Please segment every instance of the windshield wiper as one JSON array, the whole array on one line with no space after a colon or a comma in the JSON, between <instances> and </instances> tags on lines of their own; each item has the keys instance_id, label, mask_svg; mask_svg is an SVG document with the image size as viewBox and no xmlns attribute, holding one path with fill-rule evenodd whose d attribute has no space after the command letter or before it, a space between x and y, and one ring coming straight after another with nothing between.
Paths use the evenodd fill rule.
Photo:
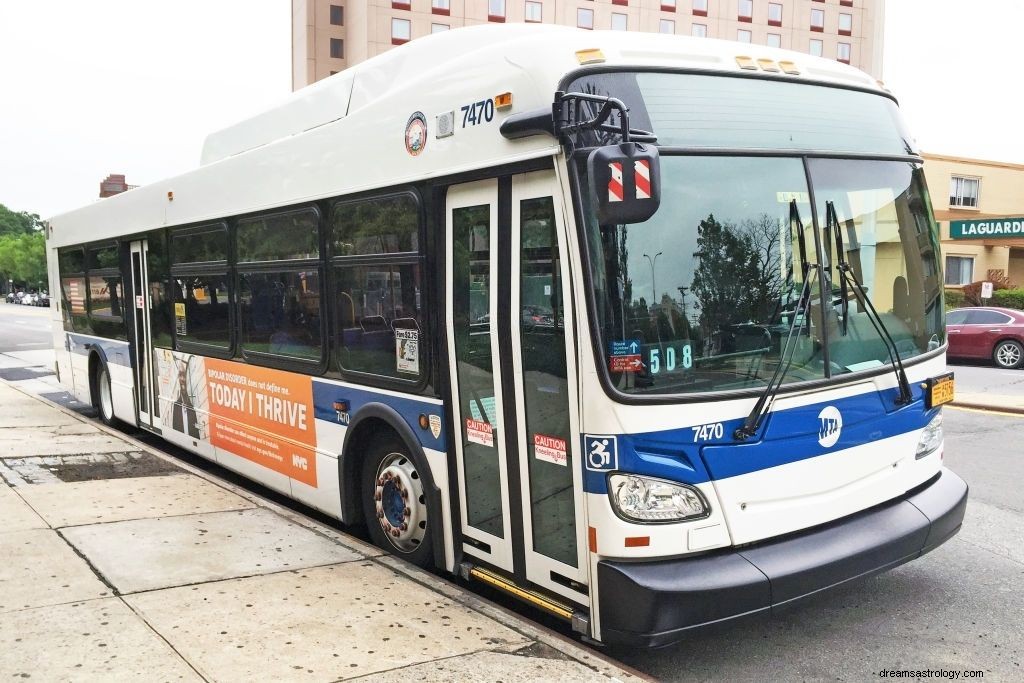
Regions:
<instances>
[{"instance_id":1,"label":"windshield wiper","mask_svg":"<svg viewBox=\"0 0 1024 683\"><path fill-rule=\"evenodd\" d=\"M795 199L790 203L790 233L795 229L797 233L803 283L799 298L793 312L793 318L790 323L785 345L782 350L776 369L762 394L742 425L734 433L734 438L740 441L744 441L756 435L776 396L792 363L791 344L796 330L802 331L810 313L811 285L813 280L812 273L817 274L820 270L819 266L808 262L806 252L804 229ZM791 280L793 272L792 262L788 270L787 280Z\"/></svg>"},{"instance_id":2,"label":"windshield wiper","mask_svg":"<svg viewBox=\"0 0 1024 683\"><path fill-rule=\"evenodd\" d=\"M837 249L837 269L840 275L843 292L843 302L844 310L843 325L845 334L848 315L848 304L845 290L847 281L850 281L855 295L867 314L870 321L884 343L899 384L899 394L895 405L905 405L911 403L913 399L908 379L896 345L880 316L868 297L866 291L859 281L855 273L845 259L840 226L833 201L826 201L826 229L834 230Z\"/></svg>"}]
</instances>

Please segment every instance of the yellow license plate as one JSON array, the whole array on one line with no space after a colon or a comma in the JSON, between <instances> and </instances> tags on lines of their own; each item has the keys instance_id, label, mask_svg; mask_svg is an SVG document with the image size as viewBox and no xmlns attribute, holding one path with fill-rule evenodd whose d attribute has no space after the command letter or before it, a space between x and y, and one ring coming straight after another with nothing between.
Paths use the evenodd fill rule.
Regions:
<instances>
[{"instance_id":1,"label":"yellow license plate","mask_svg":"<svg viewBox=\"0 0 1024 683\"><path fill-rule=\"evenodd\" d=\"M954 379L951 375L946 377L933 378L930 382L929 393L929 407L935 407L953 401L954 397Z\"/></svg>"}]
</instances>

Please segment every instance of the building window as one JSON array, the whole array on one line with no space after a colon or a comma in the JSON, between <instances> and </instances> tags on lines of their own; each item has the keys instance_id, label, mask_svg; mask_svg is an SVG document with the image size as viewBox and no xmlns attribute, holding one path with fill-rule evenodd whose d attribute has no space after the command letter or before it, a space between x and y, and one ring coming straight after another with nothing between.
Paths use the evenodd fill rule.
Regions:
<instances>
[{"instance_id":1,"label":"building window","mask_svg":"<svg viewBox=\"0 0 1024 683\"><path fill-rule=\"evenodd\" d=\"M432 0L432 13L446 16L450 16L450 0Z\"/></svg>"},{"instance_id":2,"label":"building window","mask_svg":"<svg viewBox=\"0 0 1024 683\"><path fill-rule=\"evenodd\" d=\"M674 12L676 11L676 0L661 0L661 11Z\"/></svg>"},{"instance_id":3,"label":"building window","mask_svg":"<svg viewBox=\"0 0 1024 683\"><path fill-rule=\"evenodd\" d=\"M820 32L824 31L824 10L818 9L811 9L810 29L813 31Z\"/></svg>"},{"instance_id":4,"label":"building window","mask_svg":"<svg viewBox=\"0 0 1024 683\"><path fill-rule=\"evenodd\" d=\"M946 256L945 261L945 276L944 283L947 285L959 286L969 284L973 282L973 276L974 258L963 256Z\"/></svg>"},{"instance_id":5,"label":"building window","mask_svg":"<svg viewBox=\"0 0 1024 683\"><path fill-rule=\"evenodd\" d=\"M577 8L577 27L585 29L593 30L593 23L594 13L592 9Z\"/></svg>"},{"instance_id":6,"label":"building window","mask_svg":"<svg viewBox=\"0 0 1024 683\"><path fill-rule=\"evenodd\" d=\"M627 30L628 17L624 14L618 13L611 13L611 24L610 26L612 30L625 31Z\"/></svg>"},{"instance_id":7,"label":"building window","mask_svg":"<svg viewBox=\"0 0 1024 683\"><path fill-rule=\"evenodd\" d=\"M411 2L408 0L392 0L392 8L400 10L411 10Z\"/></svg>"},{"instance_id":8,"label":"building window","mask_svg":"<svg viewBox=\"0 0 1024 683\"><path fill-rule=\"evenodd\" d=\"M488 0L488 21L505 22L506 12L505 0Z\"/></svg>"},{"instance_id":9,"label":"building window","mask_svg":"<svg viewBox=\"0 0 1024 683\"><path fill-rule=\"evenodd\" d=\"M663 34L675 34L675 22L672 20L668 20L662 19L659 23L659 32Z\"/></svg>"},{"instance_id":10,"label":"building window","mask_svg":"<svg viewBox=\"0 0 1024 683\"><path fill-rule=\"evenodd\" d=\"M737 41L744 43L752 43L752 35L750 30L738 29L737 34Z\"/></svg>"},{"instance_id":11,"label":"building window","mask_svg":"<svg viewBox=\"0 0 1024 683\"><path fill-rule=\"evenodd\" d=\"M708 10L708 0L692 0L692 11L693 15L700 16L707 16Z\"/></svg>"},{"instance_id":12,"label":"building window","mask_svg":"<svg viewBox=\"0 0 1024 683\"><path fill-rule=\"evenodd\" d=\"M330 24L338 26L344 26L344 7L339 5L330 5Z\"/></svg>"},{"instance_id":13,"label":"building window","mask_svg":"<svg viewBox=\"0 0 1024 683\"><path fill-rule=\"evenodd\" d=\"M777 48L781 48L781 34L771 34L770 32L767 36L767 40L766 45L770 47Z\"/></svg>"},{"instance_id":14,"label":"building window","mask_svg":"<svg viewBox=\"0 0 1024 683\"><path fill-rule=\"evenodd\" d=\"M543 4L540 2L536 2L529 0L525 1L525 22L542 22L543 20L542 16Z\"/></svg>"},{"instance_id":15,"label":"building window","mask_svg":"<svg viewBox=\"0 0 1024 683\"><path fill-rule=\"evenodd\" d=\"M963 207L978 208L979 192L980 179L967 177L951 176L949 205L952 207Z\"/></svg>"},{"instance_id":16,"label":"building window","mask_svg":"<svg viewBox=\"0 0 1024 683\"><path fill-rule=\"evenodd\" d=\"M450 30L450 25L445 24L431 23L431 33L434 34Z\"/></svg>"},{"instance_id":17,"label":"building window","mask_svg":"<svg viewBox=\"0 0 1024 683\"><path fill-rule=\"evenodd\" d=\"M851 45L848 43L837 43L837 60L844 63L849 64L851 56Z\"/></svg>"},{"instance_id":18,"label":"building window","mask_svg":"<svg viewBox=\"0 0 1024 683\"><path fill-rule=\"evenodd\" d=\"M343 59L344 57L344 43L343 39L331 38L330 41L330 58Z\"/></svg>"},{"instance_id":19,"label":"building window","mask_svg":"<svg viewBox=\"0 0 1024 683\"><path fill-rule=\"evenodd\" d=\"M816 39L811 39L809 45L809 52L812 56L821 57L823 54L823 41Z\"/></svg>"},{"instance_id":20,"label":"building window","mask_svg":"<svg viewBox=\"0 0 1024 683\"><path fill-rule=\"evenodd\" d=\"M411 38L411 24L410 20L393 18L391 25L391 41L394 46L408 42Z\"/></svg>"},{"instance_id":21,"label":"building window","mask_svg":"<svg viewBox=\"0 0 1024 683\"><path fill-rule=\"evenodd\" d=\"M691 35L695 37L707 37L707 26L703 24L693 24L691 28Z\"/></svg>"},{"instance_id":22,"label":"building window","mask_svg":"<svg viewBox=\"0 0 1024 683\"><path fill-rule=\"evenodd\" d=\"M616 5L620 5L624 6L628 5L628 0L612 0L612 4Z\"/></svg>"},{"instance_id":23,"label":"building window","mask_svg":"<svg viewBox=\"0 0 1024 683\"><path fill-rule=\"evenodd\" d=\"M742 22L751 22L752 20L753 0L738 0L738 20Z\"/></svg>"},{"instance_id":24,"label":"building window","mask_svg":"<svg viewBox=\"0 0 1024 683\"><path fill-rule=\"evenodd\" d=\"M779 3L768 3L768 24L771 26L782 26L783 5Z\"/></svg>"},{"instance_id":25,"label":"building window","mask_svg":"<svg viewBox=\"0 0 1024 683\"><path fill-rule=\"evenodd\" d=\"M841 13L839 15L838 34L844 36L850 36L852 33L852 15L850 14Z\"/></svg>"},{"instance_id":26,"label":"building window","mask_svg":"<svg viewBox=\"0 0 1024 683\"><path fill-rule=\"evenodd\" d=\"M845 6L852 7L854 3L853 4L853 0L840 0L840 5Z\"/></svg>"}]
</instances>

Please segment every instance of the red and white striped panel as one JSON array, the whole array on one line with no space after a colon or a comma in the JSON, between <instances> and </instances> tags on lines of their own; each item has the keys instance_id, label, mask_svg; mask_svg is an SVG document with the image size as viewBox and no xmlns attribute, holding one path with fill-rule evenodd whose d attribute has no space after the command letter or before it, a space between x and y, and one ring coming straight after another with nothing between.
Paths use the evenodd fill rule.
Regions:
<instances>
[{"instance_id":1,"label":"red and white striped panel","mask_svg":"<svg viewBox=\"0 0 1024 683\"><path fill-rule=\"evenodd\" d=\"M648 160L637 160L634 164L636 192L636 199L647 199L651 198L650 167Z\"/></svg>"},{"instance_id":2,"label":"red and white striped panel","mask_svg":"<svg viewBox=\"0 0 1024 683\"><path fill-rule=\"evenodd\" d=\"M610 162L609 164L611 175L608 186L608 198L609 202L619 202L623 201L624 192L623 187L623 177L622 164L619 162Z\"/></svg>"}]
</instances>

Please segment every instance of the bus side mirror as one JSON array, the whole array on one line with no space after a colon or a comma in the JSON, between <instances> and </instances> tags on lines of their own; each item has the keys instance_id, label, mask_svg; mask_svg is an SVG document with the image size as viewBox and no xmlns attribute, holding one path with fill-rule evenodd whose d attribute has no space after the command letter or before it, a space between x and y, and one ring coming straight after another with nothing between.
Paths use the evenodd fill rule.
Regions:
<instances>
[{"instance_id":1,"label":"bus side mirror","mask_svg":"<svg viewBox=\"0 0 1024 683\"><path fill-rule=\"evenodd\" d=\"M591 196L597 209L598 222L602 225L611 225L641 223L652 217L660 207L660 161L656 146L628 142L598 148L591 153L587 162Z\"/></svg>"}]
</instances>

